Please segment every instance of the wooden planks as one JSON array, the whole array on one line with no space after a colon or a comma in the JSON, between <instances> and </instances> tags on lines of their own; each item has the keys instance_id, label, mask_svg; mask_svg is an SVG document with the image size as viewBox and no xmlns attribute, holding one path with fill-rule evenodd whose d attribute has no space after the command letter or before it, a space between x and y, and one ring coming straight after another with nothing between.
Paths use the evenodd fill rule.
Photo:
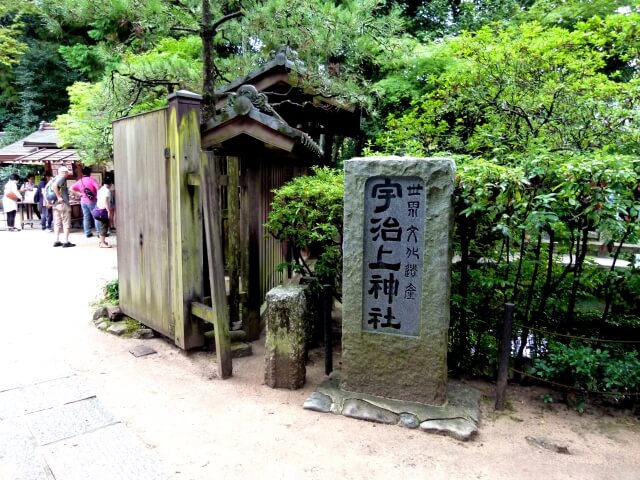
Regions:
<instances>
[{"instance_id":1,"label":"wooden planks","mask_svg":"<svg viewBox=\"0 0 640 480\"><path fill-rule=\"evenodd\" d=\"M174 337L174 326L167 312L171 311L169 290L170 276L167 260L169 255L167 222L168 218L167 161L164 154L166 139L166 108L137 116L119 120L113 123L114 147L115 185L117 194L118 230L118 272L120 295L120 306L126 314L170 338Z\"/></svg>"}]
</instances>

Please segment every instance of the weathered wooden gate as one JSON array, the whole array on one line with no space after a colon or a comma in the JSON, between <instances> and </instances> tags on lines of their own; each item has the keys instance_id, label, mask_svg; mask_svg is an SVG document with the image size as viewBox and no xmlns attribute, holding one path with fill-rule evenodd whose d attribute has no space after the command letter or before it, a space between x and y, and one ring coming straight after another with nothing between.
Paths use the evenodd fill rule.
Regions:
<instances>
[{"instance_id":1,"label":"weathered wooden gate","mask_svg":"<svg viewBox=\"0 0 640 480\"><path fill-rule=\"evenodd\" d=\"M183 91L170 95L168 108L114 121L114 159L118 182L118 262L120 285L120 305L125 313L172 339L180 347L186 349L203 345L207 322L215 325L216 353L221 364L221 337L228 338L228 327L240 321L249 341L257 339L260 333L260 308L267 291L282 282L284 273L277 270L277 265L289 259L286 246L267 235L264 229L273 196L272 190L294 177L308 172L309 166L326 161L325 154L309 135L287 123L268 103L268 96L256 88L269 88L277 98L290 95L292 102L283 102L283 113L292 124L305 126L317 136L329 139L339 131L343 134L357 128L358 111L338 108L328 99L289 85L289 73L297 64L280 52L272 61L243 80L251 83L234 82L221 92L217 106L218 116L203 126L200 122L201 96ZM221 367L223 377L232 374L229 358ZM323 103L320 108L313 107L317 102Z\"/></svg>"},{"instance_id":2,"label":"weathered wooden gate","mask_svg":"<svg viewBox=\"0 0 640 480\"><path fill-rule=\"evenodd\" d=\"M200 96L182 91L170 95L168 108L118 120L113 124L114 142L114 161L117 174L118 207L118 261L120 292L120 306L126 314L174 340L177 345L185 349L200 346L204 343L202 322L190 314L191 302L203 300L203 278L202 211L198 188L191 184L190 180L199 176L200 162Z\"/></svg>"}]
</instances>

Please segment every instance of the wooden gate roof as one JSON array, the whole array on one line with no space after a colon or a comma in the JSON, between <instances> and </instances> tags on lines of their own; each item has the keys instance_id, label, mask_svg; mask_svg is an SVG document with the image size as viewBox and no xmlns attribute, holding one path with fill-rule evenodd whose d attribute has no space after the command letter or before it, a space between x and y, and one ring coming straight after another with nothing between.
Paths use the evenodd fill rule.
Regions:
<instances>
[{"instance_id":1,"label":"wooden gate roof","mask_svg":"<svg viewBox=\"0 0 640 480\"><path fill-rule=\"evenodd\" d=\"M202 148L209 148L213 146L221 147L235 154L239 154L253 150L257 143L268 148L274 148L316 158L320 158L324 155L322 150L311 138L308 134L287 124L273 108L268 104L266 95L259 93L253 85L242 85L236 92L229 95L226 108L220 113L216 119L207 123L203 129L202 138Z\"/></svg>"},{"instance_id":2,"label":"wooden gate roof","mask_svg":"<svg viewBox=\"0 0 640 480\"><path fill-rule=\"evenodd\" d=\"M287 47L282 47L276 51L272 52L271 59L262 66L249 74L232 82L216 91L218 109L224 109L229 98L244 85L252 85L260 92L267 96L267 100L288 124L298 126L315 137L327 131L344 136L355 137L360 133L361 108L326 95L302 81L306 76L306 70L303 63L298 58L296 52Z\"/></svg>"}]
</instances>

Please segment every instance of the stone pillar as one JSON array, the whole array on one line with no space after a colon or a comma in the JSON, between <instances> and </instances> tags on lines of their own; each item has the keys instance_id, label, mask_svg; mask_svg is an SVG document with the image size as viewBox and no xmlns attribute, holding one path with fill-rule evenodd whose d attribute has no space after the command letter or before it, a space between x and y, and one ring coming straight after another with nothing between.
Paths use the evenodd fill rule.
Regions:
<instances>
[{"instance_id":1,"label":"stone pillar","mask_svg":"<svg viewBox=\"0 0 640 480\"><path fill-rule=\"evenodd\" d=\"M447 376L447 338L449 322L451 243L453 221L452 200L455 166L452 160L443 158L370 157L349 159L345 164L345 193L343 296L342 389L396 399L440 405L446 401Z\"/></svg>"},{"instance_id":2,"label":"stone pillar","mask_svg":"<svg viewBox=\"0 0 640 480\"><path fill-rule=\"evenodd\" d=\"M265 348L265 383L272 388L279 388L298 389L304 385L306 372L305 360L307 323L309 319L309 297L306 286L293 285L284 287L280 286L272 289L266 294L267 306L267 314Z\"/></svg>"}]
</instances>

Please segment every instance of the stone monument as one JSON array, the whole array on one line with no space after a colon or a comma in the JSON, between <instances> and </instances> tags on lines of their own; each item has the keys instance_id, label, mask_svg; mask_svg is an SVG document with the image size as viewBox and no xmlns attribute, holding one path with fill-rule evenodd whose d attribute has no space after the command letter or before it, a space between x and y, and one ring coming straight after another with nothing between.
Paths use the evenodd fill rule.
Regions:
<instances>
[{"instance_id":1,"label":"stone monument","mask_svg":"<svg viewBox=\"0 0 640 480\"><path fill-rule=\"evenodd\" d=\"M368 157L345 161L345 175L342 346L342 368L317 388L305 402L304 409L336 413L355 418L445 434L464 441L475 437L480 417L480 393L461 385L450 385L447 381L447 348L449 321L453 215L452 202L455 168L453 160L444 158Z\"/></svg>"},{"instance_id":2,"label":"stone monument","mask_svg":"<svg viewBox=\"0 0 640 480\"><path fill-rule=\"evenodd\" d=\"M344 254L343 281L342 388L389 398L438 405L445 403L447 387L447 336L449 324L451 241L453 221L452 199L455 169L453 160L442 158L368 157L345 161Z\"/></svg>"}]
</instances>

